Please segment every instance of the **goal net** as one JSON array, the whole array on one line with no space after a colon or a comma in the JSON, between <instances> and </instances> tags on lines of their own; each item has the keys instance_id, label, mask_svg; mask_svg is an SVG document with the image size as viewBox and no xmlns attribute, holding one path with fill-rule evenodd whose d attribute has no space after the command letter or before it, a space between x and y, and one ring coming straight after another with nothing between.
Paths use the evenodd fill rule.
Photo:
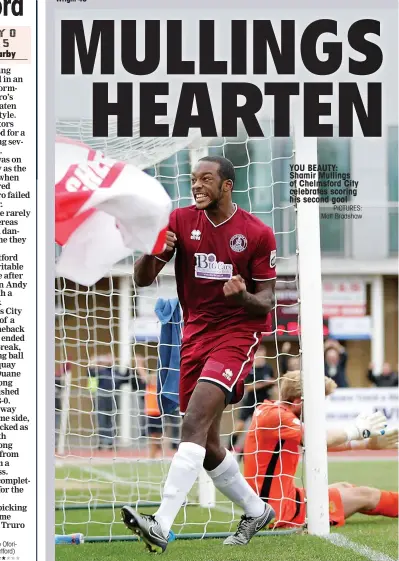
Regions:
<instances>
[{"instance_id":1,"label":"goal net","mask_svg":"<svg viewBox=\"0 0 399 561\"><path fill-rule=\"evenodd\" d=\"M134 287L132 273L135 255L114 267L110 275L88 289L63 278L55 279L56 339L55 387L56 394L56 534L82 532L88 540L116 539L128 533L120 520L119 507L126 504L153 512L159 503L170 462L179 441L180 419L178 411L154 420L148 395L158 373L160 324L154 311L157 300L176 298L176 287L172 263L167 265L151 288ZM277 242L277 297L272 333L265 333L256 366L275 381L261 390L248 379L246 397L251 393L253 397L225 410L222 422L222 442L236 452L242 466L242 449L253 411L253 403L265 398L278 399L281 379L286 370L298 368L301 354L298 330L298 275L297 271L296 210L289 196L290 165L296 161L293 138L273 138L271 121L263 121L264 138L250 138L243 132L236 138L199 139L196 135L186 139L134 139L117 138L115 134L106 139L92 138L90 121L57 121L57 133L81 141L103 151L109 157L130 162L156 177L168 192L175 208L192 204L190 185L191 164L204 155L223 155L232 161L236 170L234 202L273 228ZM214 489L204 472L190 493L173 526L174 533L182 537L224 535L235 530L242 512ZM303 486L299 472L297 486Z\"/></svg>"}]
</instances>

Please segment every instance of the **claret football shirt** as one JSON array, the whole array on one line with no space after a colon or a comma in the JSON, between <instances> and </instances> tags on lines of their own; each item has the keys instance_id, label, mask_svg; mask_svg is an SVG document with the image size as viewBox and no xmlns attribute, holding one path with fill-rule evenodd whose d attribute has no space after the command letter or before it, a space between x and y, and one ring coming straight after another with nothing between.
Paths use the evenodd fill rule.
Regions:
<instances>
[{"instance_id":1,"label":"claret football shirt","mask_svg":"<svg viewBox=\"0 0 399 561\"><path fill-rule=\"evenodd\" d=\"M256 217L235 205L235 210L231 217L216 226L204 211L192 206L174 210L170 217L169 228L177 236L175 268L178 294L184 317L184 341L189 340L192 336L220 330L226 331L237 329L258 332L271 330L271 317L250 318L243 307L228 301L223 294L223 285L233 276L240 274L245 281L248 292L255 293L256 283L276 278L276 243L273 231ZM165 252L157 258L168 262L173 257L173 252Z\"/></svg>"}]
</instances>

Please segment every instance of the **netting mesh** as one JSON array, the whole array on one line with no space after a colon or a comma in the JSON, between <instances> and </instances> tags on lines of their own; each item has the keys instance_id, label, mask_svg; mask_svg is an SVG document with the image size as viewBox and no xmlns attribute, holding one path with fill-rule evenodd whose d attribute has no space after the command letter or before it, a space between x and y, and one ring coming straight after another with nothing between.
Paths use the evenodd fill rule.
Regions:
<instances>
[{"instance_id":1,"label":"netting mesh","mask_svg":"<svg viewBox=\"0 0 399 561\"><path fill-rule=\"evenodd\" d=\"M157 419L148 414L148 397L157 377L160 327L153 309L158 298L174 298L176 294L173 264L167 265L151 287L136 289L132 282L132 259L117 265L110 275L90 288L82 287L63 278L55 280L56 318L56 533L82 532L87 536L103 536L110 539L127 533L119 517L119 506L128 503L142 508L158 504L172 456L179 440L180 420L178 413ZM277 139L272 136L272 123L263 122L265 137L261 139L248 138L244 132L236 139L223 138L200 141L194 137L186 139L123 139L119 138L93 139L90 135L90 123L85 121L67 122L57 121L57 133L79 140L105 152L106 156L132 162L157 178L164 185L176 208L192 204L190 185L191 163L205 154L222 155L232 160L236 170L234 201L273 228L277 242L277 269L279 273L273 332L266 335L257 360L275 381L260 390L256 375L248 382L245 400L223 412L222 441L242 458L242 448L256 402L267 396L278 400L281 379L285 372L297 368L300 352L298 332L298 280L296 272L296 235L295 208L289 201L289 166L295 161L292 139ZM242 512L218 492L214 495L206 479L194 486L173 527L175 532L203 536L233 531ZM275 475L285 475L279 454Z\"/></svg>"},{"instance_id":2,"label":"netting mesh","mask_svg":"<svg viewBox=\"0 0 399 561\"><path fill-rule=\"evenodd\" d=\"M107 157L121 161L129 162L142 170L155 165L187 146L199 141L199 136L198 132L193 132L186 138L152 137L144 138L139 136L139 121L133 121L133 136L130 138L122 138L117 136L117 120L109 118L109 122L108 137L101 138L92 136L92 121L88 119L68 120L56 119L56 134L63 136L85 143L95 149L102 151ZM158 124L169 122L165 118L157 121Z\"/></svg>"}]
</instances>

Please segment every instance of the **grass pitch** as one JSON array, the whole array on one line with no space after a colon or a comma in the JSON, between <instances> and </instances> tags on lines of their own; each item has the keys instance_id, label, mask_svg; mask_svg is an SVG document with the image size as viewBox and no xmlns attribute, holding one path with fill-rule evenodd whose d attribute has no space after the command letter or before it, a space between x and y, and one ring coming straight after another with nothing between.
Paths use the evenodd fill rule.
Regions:
<instances>
[{"instance_id":1,"label":"grass pitch","mask_svg":"<svg viewBox=\"0 0 399 561\"><path fill-rule=\"evenodd\" d=\"M86 537L101 536L130 535L120 520L119 508L111 509L95 509L94 506L112 502L133 503L139 498L146 501L157 501L169 467L168 463L151 464L144 462L113 463L109 461L93 465L87 462L75 463L57 468L56 502L62 508L56 512L56 534L82 532ZM169 545L162 559L173 561L262 561L269 559L276 561L319 561L331 559L346 561L363 561L368 558L387 561L398 559L398 529L397 520L384 518L355 515L341 528L332 530L333 534L343 535L343 547L339 547L323 539L302 534L298 535L255 537L247 547L230 547L222 545L222 539L185 540L178 539ZM329 482L346 481L359 485L367 485L389 490L397 490L397 462L390 460L375 460L371 461L334 461L329 464ZM176 533L230 532L235 530L242 512L218 495L216 509L208 509L188 505L182 509L173 528ZM88 543L78 546L68 545L56 547L56 561L94 561L148 560L150 555L141 542L108 542L104 543ZM92 507L82 510L65 510L65 505L88 504ZM196 501L195 492L189 498L189 503ZM152 513L157 508L139 509Z\"/></svg>"}]
</instances>

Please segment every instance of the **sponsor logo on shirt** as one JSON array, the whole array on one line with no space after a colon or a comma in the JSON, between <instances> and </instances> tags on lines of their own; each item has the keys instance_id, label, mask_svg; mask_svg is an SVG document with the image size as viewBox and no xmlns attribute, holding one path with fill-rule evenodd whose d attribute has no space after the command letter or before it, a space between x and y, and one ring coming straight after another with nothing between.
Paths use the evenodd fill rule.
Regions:
<instances>
[{"instance_id":1,"label":"sponsor logo on shirt","mask_svg":"<svg viewBox=\"0 0 399 561\"><path fill-rule=\"evenodd\" d=\"M274 268L276 265L276 250L272 250L270 254L270 268Z\"/></svg>"},{"instance_id":2,"label":"sponsor logo on shirt","mask_svg":"<svg viewBox=\"0 0 399 561\"><path fill-rule=\"evenodd\" d=\"M230 246L233 251L237 252L241 252L245 250L247 246L247 241L246 237L241 234L235 234L230 240Z\"/></svg>"},{"instance_id":3,"label":"sponsor logo on shirt","mask_svg":"<svg viewBox=\"0 0 399 561\"><path fill-rule=\"evenodd\" d=\"M228 280L232 278L233 274L233 265L217 261L216 255L212 253L208 254L204 253L195 253L195 277L198 278L221 280Z\"/></svg>"}]
</instances>

